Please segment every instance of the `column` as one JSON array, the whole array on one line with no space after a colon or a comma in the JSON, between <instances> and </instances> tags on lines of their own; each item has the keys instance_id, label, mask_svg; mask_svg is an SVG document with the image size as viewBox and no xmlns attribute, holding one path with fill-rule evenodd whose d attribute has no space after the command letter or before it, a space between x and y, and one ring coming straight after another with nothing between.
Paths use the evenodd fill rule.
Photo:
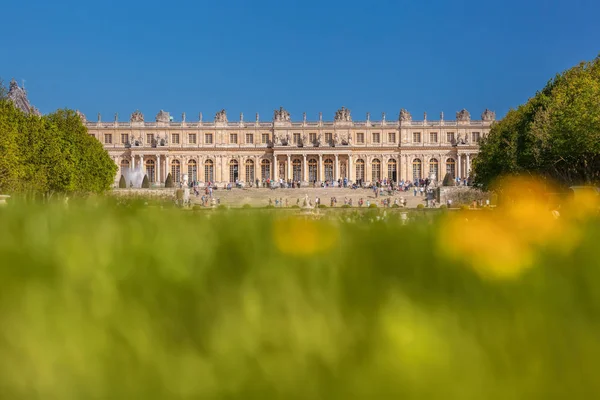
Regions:
<instances>
[{"instance_id":1,"label":"column","mask_svg":"<svg viewBox=\"0 0 600 400\"><path fill-rule=\"evenodd\" d=\"M470 155L468 152L466 155L466 170L465 177L469 177L470 173Z\"/></svg>"},{"instance_id":2,"label":"column","mask_svg":"<svg viewBox=\"0 0 600 400\"><path fill-rule=\"evenodd\" d=\"M131 172L135 170L135 155L132 154L131 157L131 161L130 170Z\"/></svg>"},{"instance_id":3,"label":"column","mask_svg":"<svg viewBox=\"0 0 600 400\"><path fill-rule=\"evenodd\" d=\"M334 167L334 174L333 178L335 182L336 181L339 179L339 161L338 156L339 155L335 154Z\"/></svg>"},{"instance_id":4,"label":"column","mask_svg":"<svg viewBox=\"0 0 600 400\"><path fill-rule=\"evenodd\" d=\"M348 180L351 182L353 182L352 174L353 174L352 156L350 153L348 156L348 168L347 172Z\"/></svg>"},{"instance_id":5,"label":"column","mask_svg":"<svg viewBox=\"0 0 600 400\"><path fill-rule=\"evenodd\" d=\"M168 155L165 155L165 181L166 183L166 179L170 171L169 160L169 159Z\"/></svg>"},{"instance_id":6,"label":"column","mask_svg":"<svg viewBox=\"0 0 600 400\"><path fill-rule=\"evenodd\" d=\"M458 155L457 158L457 176L455 177L462 178L461 173L461 167L462 159L461 155Z\"/></svg>"},{"instance_id":7,"label":"column","mask_svg":"<svg viewBox=\"0 0 600 400\"><path fill-rule=\"evenodd\" d=\"M157 168L156 175L156 183L160 185L161 181L161 168L160 170L161 159L159 154L157 154L156 157L157 162L156 163Z\"/></svg>"},{"instance_id":8,"label":"column","mask_svg":"<svg viewBox=\"0 0 600 400\"><path fill-rule=\"evenodd\" d=\"M144 162L144 154L140 155L140 170L141 170L143 175L145 175L146 174Z\"/></svg>"},{"instance_id":9,"label":"column","mask_svg":"<svg viewBox=\"0 0 600 400\"><path fill-rule=\"evenodd\" d=\"M303 178L303 182L308 182L308 171L307 158L306 154L303 154L302 174Z\"/></svg>"},{"instance_id":10,"label":"column","mask_svg":"<svg viewBox=\"0 0 600 400\"><path fill-rule=\"evenodd\" d=\"M325 181L324 180L323 162L323 158L322 154L319 154L318 169L318 180L321 182Z\"/></svg>"},{"instance_id":11,"label":"column","mask_svg":"<svg viewBox=\"0 0 600 400\"><path fill-rule=\"evenodd\" d=\"M287 174L286 180L291 179L293 178L291 168L291 155L289 154L287 154Z\"/></svg>"}]
</instances>

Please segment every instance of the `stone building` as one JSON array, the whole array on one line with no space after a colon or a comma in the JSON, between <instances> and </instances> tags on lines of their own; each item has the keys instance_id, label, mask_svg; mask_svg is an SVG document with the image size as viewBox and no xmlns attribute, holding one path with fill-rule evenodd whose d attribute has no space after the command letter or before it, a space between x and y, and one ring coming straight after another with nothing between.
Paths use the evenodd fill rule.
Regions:
<instances>
[{"instance_id":1,"label":"stone building","mask_svg":"<svg viewBox=\"0 0 600 400\"><path fill-rule=\"evenodd\" d=\"M402 108L397 119L387 121L384 113L379 121L372 121L368 112L364 121L353 121L350 110L343 107L335 113L333 121L324 121L320 112L318 121L307 121L305 113L301 121L292 121L290 114L282 107L275 111L271 121L261 122L257 113L254 121L245 121L242 114L238 121L230 121L225 110L218 111L212 121L204 122L201 113L198 121L187 121L184 113L178 123L168 113L161 110L152 122L146 122L143 113L134 111L127 122L119 122L116 114L113 122L103 122L99 114L96 122L87 121L84 115L80 114L88 129L89 133L101 141L119 168L115 183L122 174L127 177L132 170L142 170L156 186L164 183L168 172L177 183L187 173L189 181L225 183L238 181L247 183L269 179L308 182L333 181L346 178L351 182L369 183L381 179L413 181L420 178L442 179L447 172L456 177L467 177L473 160L477 153L479 140L487 135L496 114L486 109L479 120L472 120L468 110L457 112L455 120L444 120L443 112L438 120L428 120L426 113L422 121L413 120L409 112Z\"/></svg>"}]
</instances>

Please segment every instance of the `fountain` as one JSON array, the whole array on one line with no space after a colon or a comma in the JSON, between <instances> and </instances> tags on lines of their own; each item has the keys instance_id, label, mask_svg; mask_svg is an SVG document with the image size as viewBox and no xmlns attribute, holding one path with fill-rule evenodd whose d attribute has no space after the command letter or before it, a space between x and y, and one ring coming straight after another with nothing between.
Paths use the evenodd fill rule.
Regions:
<instances>
[{"instance_id":1,"label":"fountain","mask_svg":"<svg viewBox=\"0 0 600 400\"><path fill-rule=\"evenodd\" d=\"M124 175L128 188L141 188L142 181L145 175L145 171L140 167L138 167L132 170L126 170Z\"/></svg>"}]
</instances>

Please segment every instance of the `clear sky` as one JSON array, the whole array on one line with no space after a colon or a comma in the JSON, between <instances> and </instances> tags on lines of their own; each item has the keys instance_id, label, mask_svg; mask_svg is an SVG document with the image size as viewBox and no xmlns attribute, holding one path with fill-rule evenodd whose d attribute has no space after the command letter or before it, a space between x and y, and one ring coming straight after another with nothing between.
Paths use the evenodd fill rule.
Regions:
<instances>
[{"instance_id":1,"label":"clear sky","mask_svg":"<svg viewBox=\"0 0 600 400\"><path fill-rule=\"evenodd\" d=\"M385 111L388 119L396 119L400 108L406 108L419 120L426 110L429 119L437 119L441 110L449 120L464 106L477 118L486 107L501 114L525 101L558 72L600 54L600 0L509 0L497 1L457 0L337 1L315 0L293 1L176 1L128 0L83 1L15 0L0 4L3 33L0 37L0 75L6 83L12 78L24 80L31 102L44 113L65 107L82 110L93 121L99 111L104 121L111 121L117 111L121 120L128 120L130 113L139 108L152 122L160 108L170 112L178 121L183 111L189 120L196 120L201 110L205 120L212 120L216 111L226 108L230 120L237 120L241 111L249 121L259 112L262 120L271 120L274 109L284 105L298 121L306 111L309 119L316 120L320 110L328 121L342 104L352 110L353 119L362 120L368 110L375 120Z\"/></svg>"}]
</instances>

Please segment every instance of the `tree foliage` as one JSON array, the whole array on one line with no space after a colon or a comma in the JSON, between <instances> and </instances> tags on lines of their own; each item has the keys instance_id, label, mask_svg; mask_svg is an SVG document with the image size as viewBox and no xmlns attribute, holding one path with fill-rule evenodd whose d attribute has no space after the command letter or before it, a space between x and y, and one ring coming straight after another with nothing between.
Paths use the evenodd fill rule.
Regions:
<instances>
[{"instance_id":1,"label":"tree foliage","mask_svg":"<svg viewBox=\"0 0 600 400\"><path fill-rule=\"evenodd\" d=\"M590 62L582 63L556 76L545 87L526 103L508 112L505 118L492 126L490 133L480 144L480 151L473 163L474 184L483 188L489 188L500 177L506 175L538 175L564 186L579 184L598 184L600 180L600 56Z\"/></svg>"},{"instance_id":2,"label":"tree foliage","mask_svg":"<svg viewBox=\"0 0 600 400\"><path fill-rule=\"evenodd\" d=\"M173 188L174 186L172 178L171 173L168 173L167 178L165 180L165 188Z\"/></svg>"},{"instance_id":3,"label":"tree foliage","mask_svg":"<svg viewBox=\"0 0 600 400\"><path fill-rule=\"evenodd\" d=\"M454 178L453 177L450 173L446 173L446 174L444 177L442 184L442 186L454 186L455 182Z\"/></svg>"},{"instance_id":4,"label":"tree foliage","mask_svg":"<svg viewBox=\"0 0 600 400\"><path fill-rule=\"evenodd\" d=\"M28 115L15 108L11 102L0 98L0 192L13 193L28 193L49 196L56 192L68 193L79 192L101 192L110 188L117 168L100 142L88 135L86 128L73 110L60 110L45 116Z\"/></svg>"},{"instance_id":5,"label":"tree foliage","mask_svg":"<svg viewBox=\"0 0 600 400\"><path fill-rule=\"evenodd\" d=\"M144 175L144 177L141 184L141 188L150 188L149 180L147 175Z\"/></svg>"}]
</instances>

